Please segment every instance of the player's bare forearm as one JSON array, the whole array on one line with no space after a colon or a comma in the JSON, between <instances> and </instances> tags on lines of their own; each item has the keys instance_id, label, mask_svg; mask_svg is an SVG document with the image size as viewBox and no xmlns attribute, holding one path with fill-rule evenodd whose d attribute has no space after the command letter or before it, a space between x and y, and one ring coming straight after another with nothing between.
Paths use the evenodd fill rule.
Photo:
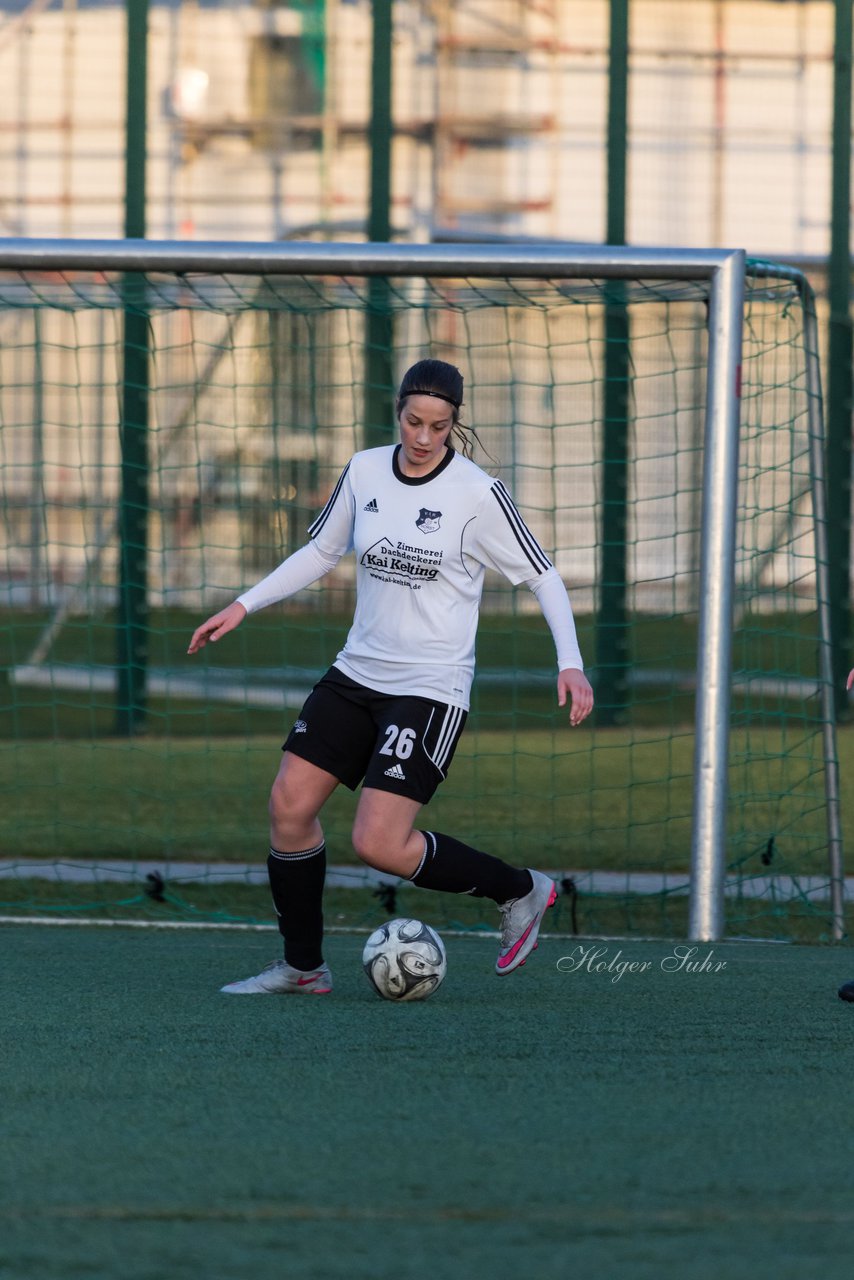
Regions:
<instances>
[{"instance_id":1,"label":"player's bare forearm","mask_svg":"<svg viewBox=\"0 0 854 1280\"><path fill-rule=\"evenodd\" d=\"M572 668L568 668L559 672L557 685L559 706L564 708L569 702L570 712L570 725L575 727L588 717L594 706L594 699L592 687L582 671Z\"/></svg>"},{"instance_id":2,"label":"player's bare forearm","mask_svg":"<svg viewBox=\"0 0 854 1280\"><path fill-rule=\"evenodd\" d=\"M198 627L194 632L187 650L187 654L193 654L205 646L209 641L215 642L236 628L246 616L247 610L243 605L236 601L214 615L213 615Z\"/></svg>"}]
</instances>

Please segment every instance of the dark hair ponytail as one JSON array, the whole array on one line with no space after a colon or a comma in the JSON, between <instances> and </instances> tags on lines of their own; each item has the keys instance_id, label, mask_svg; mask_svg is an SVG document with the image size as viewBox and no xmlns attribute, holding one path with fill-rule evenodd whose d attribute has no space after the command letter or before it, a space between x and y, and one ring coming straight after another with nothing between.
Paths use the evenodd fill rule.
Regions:
<instances>
[{"instance_id":1,"label":"dark hair ponytail","mask_svg":"<svg viewBox=\"0 0 854 1280\"><path fill-rule=\"evenodd\" d=\"M399 419L409 395L420 394L431 395L448 402L452 407L452 435L459 450L465 457L471 457L473 450L472 440L478 441L476 432L461 422L460 413L464 392L464 378L459 369L447 362L430 358L419 361L409 368L401 380L396 403L396 414Z\"/></svg>"}]
</instances>

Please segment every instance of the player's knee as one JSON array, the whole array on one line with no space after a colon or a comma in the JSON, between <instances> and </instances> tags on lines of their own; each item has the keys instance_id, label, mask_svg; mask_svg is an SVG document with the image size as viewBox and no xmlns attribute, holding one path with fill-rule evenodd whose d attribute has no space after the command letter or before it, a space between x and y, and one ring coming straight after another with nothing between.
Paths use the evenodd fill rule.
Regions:
<instances>
[{"instance_id":1,"label":"player's knee","mask_svg":"<svg viewBox=\"0 0 854 1280\"><path fill-rule=\"evenodd\" d=\"M285 801L280 789L274 785L270 793L268 804L268 812L271 823L275 825L281 821L285 814L286 810Z\"/></svg>"},{"instance_id":2,"label":"player's knee","mask_svg":"<svg viewBox=\"0 0 854 1280\"><path fill-rule=\"evenodd\" d=\"M369 865L381 869L387 869L395 860L395 851L390 845L388 838L372 823L361 821L357 818L352 831L352 843L355 852L360 859Z\"/></svg>"},{"instance_id":3,"label":"player's knee","mask_svg":"<svg viewBox=\"0 0 854 1280\"><path fill-rule=\"evenodd\" d=\"M376 839L368 825L357 820L353 828L351 838L354 851L361 860L371 865L376 852Z\"/></svg>"},{"instance_id":4,"label":"player's knee","mask_svg":"<svg viewBox=\"0 0 854 1280\"><path fill-rule=\"evenodd\" d=\"M301 827L317 816L299 792L276 781L270 793L268 808L271 825L277 828L286 828L291 825Z\"/></svg>"}]
</instances>

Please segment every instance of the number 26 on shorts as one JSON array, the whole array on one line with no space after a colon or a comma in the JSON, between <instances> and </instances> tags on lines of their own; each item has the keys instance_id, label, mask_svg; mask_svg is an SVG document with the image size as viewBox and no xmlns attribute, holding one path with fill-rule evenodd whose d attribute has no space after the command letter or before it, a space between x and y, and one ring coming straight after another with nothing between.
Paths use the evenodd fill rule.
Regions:
<instances>
[{"instance_id":1,"label":"number 26 on shorts","mask_svg":"<svg viewBox=\"0 0 854 1280\"><path fill-rule=\"evenodd\" d=\"M396 724L390 724L385 730L386 740L379 753L385 756L395 756L401 760L406 760L412 755L416 738L416 730L409 728L400 729Z\"/></svg>"}]
</instances>

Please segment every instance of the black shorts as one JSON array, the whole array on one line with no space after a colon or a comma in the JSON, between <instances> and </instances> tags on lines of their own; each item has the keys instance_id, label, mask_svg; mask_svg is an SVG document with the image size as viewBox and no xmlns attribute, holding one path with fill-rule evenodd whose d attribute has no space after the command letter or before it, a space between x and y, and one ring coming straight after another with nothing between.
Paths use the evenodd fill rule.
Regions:
<instances>
[{"instance_id":1,"label":"black shorts","mask_svg":"<svg viewBox=\"0 0 854 1280\"><path fill-rule=\"evenodd\" d=\"M363 781L366 786L405 796L426 805L447 774L468 714L462 708L416 696L401 697L377 692L357 683L333 666L313 689L282 748L332 774L353 791Z\"/></svg>"}]
</instances>

